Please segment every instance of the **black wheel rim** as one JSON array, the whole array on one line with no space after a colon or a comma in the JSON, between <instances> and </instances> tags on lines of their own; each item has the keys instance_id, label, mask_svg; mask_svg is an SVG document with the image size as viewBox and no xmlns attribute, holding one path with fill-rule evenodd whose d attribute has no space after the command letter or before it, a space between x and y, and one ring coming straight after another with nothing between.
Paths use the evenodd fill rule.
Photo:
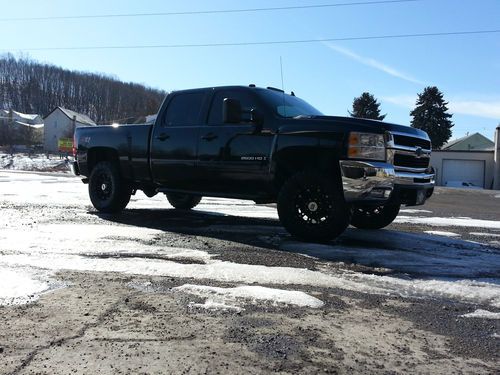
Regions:
<instances>
[{"instance_id":1,"label":"black wheel rim","mask_svg":"<svg viewBox=\"0 0 500 375\"><path fill-rule=\"evenodd\" d=\"M113 185L111 176L104 172L100 172L94 176L93 180L93 184L92 188L95 194L100 201L105 201L111 198L113 189Z\"/></svg>"},{"instance_id":2,"label":"black wheel rim","mask_svg":"<svg viewBox=\"0 0 500 375\"><path fill-rule=\"evenodd\" d=\"M384 206L375 206L373 207L357 207L355 210L355 214L356 214L367 217L375 217L380 215L383 214L384 208Z\"/></svg>"},{"instance_id":3,"label":"black wheel rim","mask_svg":"<svg viewBox=\"0 0 500 375\"><path fill-rule=\"evenodd\" d=\"M332 196L321 187L308 187L300 191L297 195L295 201L295 214L296 218L308 225L316 227L317 226L323 226L328 224L332 220L333 210L333 203Z\"/></svg>"}]
</instances>

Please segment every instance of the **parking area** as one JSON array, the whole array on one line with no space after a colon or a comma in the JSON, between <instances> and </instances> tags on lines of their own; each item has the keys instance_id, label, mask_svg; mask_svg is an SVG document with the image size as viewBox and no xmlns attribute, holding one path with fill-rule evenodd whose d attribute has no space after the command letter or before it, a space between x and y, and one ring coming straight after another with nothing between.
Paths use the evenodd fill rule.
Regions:
<instances>
[{"instance_id":1,"label":"parking area","mask_svg":"<svg viewBox=\"0 0 500 375\"><path fill-rule=\"evenodd\" d=\"M65 175L0 171L0 320L0 373L85 373L315 373L492 373L499 372L500 306L500 192L438 188L425 206L403 208L395 222L384 230L372 231L349 228L340 238L329 244L303 243L289 236L279 223L273 205L258 205L246 201L205 198L195 210L184 212L173 210L162 194L149 199L138 192L122 215L98 215L88 200L86 188L79 179Z\"/></svg>"}]
</instances>

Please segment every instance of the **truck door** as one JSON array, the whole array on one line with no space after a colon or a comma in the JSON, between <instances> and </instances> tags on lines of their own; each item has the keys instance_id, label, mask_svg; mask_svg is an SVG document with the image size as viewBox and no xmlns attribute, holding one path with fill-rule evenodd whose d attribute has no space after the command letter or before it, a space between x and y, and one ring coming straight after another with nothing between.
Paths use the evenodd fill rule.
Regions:
<instances>
[{"instance_id":1,"label":"truck door","mask_svg":"<svg viewBox=\"0 0 500 375\"><path fill-rule=\"evenodd\" d=\"M193 184L195 179L195 164L197 156L197 150L198 134L203 121L202 116L206 93L201 91L174 93L166 104L166 108L161 111L153 129L151 144L151 168L153 181L169 188L179 189L198 190Z\"/></svg>"},{"instance_id":2,"label":"truck door","mask_svg":"<svg viewBox=\"0 0 500 375\"><path fill-rule=\"evenodd\" d=\"M231 89L214 92L211 102L207 125L200 128L198 156L199 175L207 189L217 192L230 192L236 194L254 194L265 189L265 183L269 177L267 171L273 134L265 128L260 132L256 132L256 126L251 123L248 115L244 116L241 124L231 124L223 123L222 107L224 98L230 98L239 100L243 111L254 109L259 110L259 101L255 94L246 90Z\"/></svg>"}]
</instances>

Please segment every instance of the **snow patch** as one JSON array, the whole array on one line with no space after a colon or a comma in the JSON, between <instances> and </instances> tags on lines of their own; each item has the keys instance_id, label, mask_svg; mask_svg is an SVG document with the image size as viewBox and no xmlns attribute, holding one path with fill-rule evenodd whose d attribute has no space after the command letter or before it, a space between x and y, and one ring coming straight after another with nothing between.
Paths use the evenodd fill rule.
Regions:
<instances>
[{"instance_id":1,"label":"snow patch","mask_svg":"<svg viewBox=\"0 0 500 375\"><path fill-rule=\"evenodd\" d=\"M478 309L473 312L462 315L461 316L461 317L472 318L494 319L500 319L500 312L494 313L496 312L491 312L486 310L480 309Z\"/></svg>"},{"instance_id":2,"label":"snow patch","mask_svg":"<svg viewBox=\"0 0 500 375\"><path fill-rule=\"evenodd\" d=\"M402 216L398 216L394 222L399 223L406 223L427 225L444 227L448 226L463 227L472 227L492 229L500 229L500 221L485 220L475 219L463 217L458 218L450 217L452 218L436 217L420 217Z\"/></svg>"},{"instance_id":3,"label":"snow patch","mask_svg":"<svg viewBox=\"0 0 500 375\"><path fill-rule=\"evenodd\" d=\"M38 154L30 156L26 154L15 154L13 155L0 153L0 169L31 171L57 171L70 173L69 164L72 160L67 161L58 157L51 157L49 160L46 155Z\"/></svg>"},{"instance_id":4,"label":"snow patch","mask_svg":"<svg viewBox=\"0 0 500 375\"><path fill-rule=\"evenodd\" d=\"M302 307L321 308L324 304L322 301L303 292L299 291L293 291L271 288L260 286L240 286L232 288L224 288L199 285L186 284L172 289L175 291L179 291L207 299L204 304L192 304L198 307L202 307L210 309L228 308L234 310L241 309L243 304L257 304L261 302L267 302L277 306L282 304Z\"/></svg>"},{"instance_id":5,"label":"snow patch","mask_svg":"<svg viewBox=\"0 0 500 375\"><path fill-rule=\"evenodd\" d=\"M0 267L0 305L17 305L26 304L38 300L41 294L56 286L49 283L48 279L44 281L42 276L31 270L24 270L18 269L14 270L9 268Z\"/></svg>"},{"instance_id":6,"label":"snow patch","mask_svg":"<svg viewBox=\"0 0 500 375\"><path fill-rule=\"evenodd\" d=\"M288 267L270 267L261 265L241 264L217 260L212 260L206 264L181 264L166 260L114 258L100 259L87 258L75 255L50 254L38 255L23 255L5 255L0 258L0 264L7 266L16 266L21 265L57 271L62 270L69 270L91 272L116 272L126 274L163 276L183 278L192 278L198 280L212 280L224 282L293 285L305 285L329 288L337 288L372 294L397 295L409 297L436 297L454 299L465 302L486 304L496 307L500 307L500 286L492 283L470 281L406 280L393 277L362 274L355 272L335 270L333 274L329 269L324 272Z\"/></svg>"},{"instance_id":7,"label":"snow patch","mask_svg":"<svg viewBox=\"0 0 500 375\"><path fill-rule=\"evenodd\" d=\"M432 211L420 209L400 209L399 213L410 213L408 214L417 213L432 213Z\"/></svg>"},{"instance_id":8,"label":"snow patch","mask_svg":"<svg viewBox=\"0 0 500 375\"><path fill-rule=\"evenodd\" d=\"M437 235L447 237L460 237L460 235L456 233L444 231L424 231L424 233L433 235Z\"/></svg>"}]
</instances>

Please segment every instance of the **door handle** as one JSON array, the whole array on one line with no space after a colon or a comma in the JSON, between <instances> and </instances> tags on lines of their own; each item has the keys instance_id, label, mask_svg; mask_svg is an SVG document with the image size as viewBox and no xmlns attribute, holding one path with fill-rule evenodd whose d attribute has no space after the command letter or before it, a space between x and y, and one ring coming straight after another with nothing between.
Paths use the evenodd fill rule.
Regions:
<instances>
[{"instance_id":1,"label":"door handle","mask_svg":"<svg viewBox=\"0 0 500 375\"><path fill-rule=\"evenodd\" d=\"M170 135L163 133L162 133L154 138L156 138L156 139L161 141L165 141L165 140L170 138Z\"/></svg>"},{"instance_id":2,"label":"door handle","mask_svg":"<svg viewBox=\"0 0 500 375\"><path fill-rule=\"evenodd\" d=\"M201 137L201 139L209 141L211 141L219 137L215 134L213 133L209 133Z\"/></svg>"}]
</instances>

